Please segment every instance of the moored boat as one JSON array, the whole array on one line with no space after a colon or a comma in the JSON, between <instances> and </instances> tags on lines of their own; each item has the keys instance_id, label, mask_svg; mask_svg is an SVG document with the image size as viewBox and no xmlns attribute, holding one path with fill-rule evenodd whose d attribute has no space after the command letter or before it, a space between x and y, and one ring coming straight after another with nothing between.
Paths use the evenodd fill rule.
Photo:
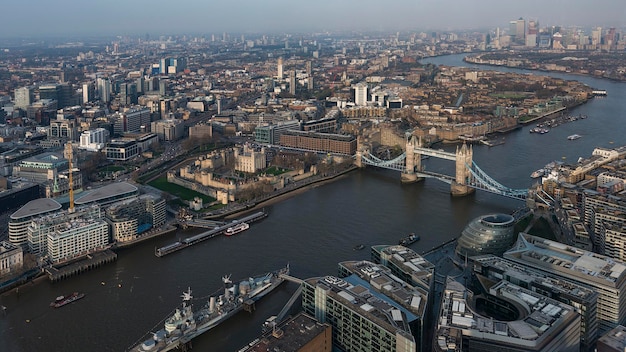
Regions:
<instances>
[{"instance_id":1,"label":"moored boat","mask_svg":"<svg viewBox=\"0 0 626 352\"><path fill-rule=\"evenodd\" d=\"M546 170L544 169L537 169L539 170L535 170L532 174L531 172L531 178L537 178L545 175Z\"/></svg>"},{"instance_id":2,"label":"moored boat","mask_svg":"<svg viewBox=\"0 0 626 352\"><path fill-rule=\"evenodd\" d=\"M404 246L409 245L418 241L420 238L419 236L413 233L412 233L407 236L400 239L399 244Z\"/></svg>"},{"instance_id":3,"label":"moored boat","mask_svg":"<svg viewBox=\"0 0 626 352\"><path fill-rule=\"evenodd\" d=\"M576 134L575 134L568 136L567 139L570 140L575 140L580 138L583 136Z\"/></svg>"},{"instance_id":4,"label":"moored boat","mask_svg":"<svg viewBox=\"0 0 626 352\"><path fill-rule=\"evenodd\" d=\"M249 224L243 222L227 228L224 232L225 236L230 236L246 230L250 228Z\"/></svg>"},{"instance_id":5,"label":"moored boat","mask_svg":"<svg viewBox=\"0 0 626 352\"><path fill-rule=\"evenodd\" d=\"M83 298L85 295L84 293L74 292L70 294L65 296L59 296L52 302L50 304L51 307L58 308L78 300Z\"/></svg>"},{"instance_id":6,"label":"moored boat","mask_svg":"<svg viewBox=\"0 0 626 352\"><path fill-rule=\"evenodd\" d=\"M183 298L182 307L176 309L173 314L165 319L162 328L155 332L149 333L147 337L129 350L137 352L154 351L162 352L178 348L185 348L192 339L213 328L242 310L247 305L256 302L279 286L284 280L283 274L289 275L289 266L258 276L246 278L234 284L230 279L230 275L222 278L224 287L222 292L210 296L198 311L192 311L192 298L190 289L181 296Z\"/></svg>"}]
</instances>

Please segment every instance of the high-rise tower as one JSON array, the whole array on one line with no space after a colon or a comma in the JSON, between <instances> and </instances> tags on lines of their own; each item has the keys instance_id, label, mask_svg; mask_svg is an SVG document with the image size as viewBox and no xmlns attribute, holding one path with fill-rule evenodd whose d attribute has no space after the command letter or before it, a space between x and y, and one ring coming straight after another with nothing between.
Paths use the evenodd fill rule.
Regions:
<instances>
[{"instance_id":1,"label":"high-rise tower","mask_svg":"<svg viewBox=\"0 0 626 352\"><path fill-rule=\"evenodd\" d=\"M277 78L280 80L284 79L283 78L283 61L282 57L280 57L278 58L277 67Z\"/></svg>"}]
</instances>

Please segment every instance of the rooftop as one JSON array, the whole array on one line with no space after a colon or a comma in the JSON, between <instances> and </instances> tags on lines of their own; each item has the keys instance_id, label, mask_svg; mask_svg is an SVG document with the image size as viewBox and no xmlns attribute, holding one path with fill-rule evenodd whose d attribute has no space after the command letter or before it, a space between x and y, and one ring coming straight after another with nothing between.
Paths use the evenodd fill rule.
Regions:
<instances>
[{"instance_id":1,"label":"rooftop","mask_svg":"<svg viewBox=\"0 0 626 352\"><path fill-rule=\"evenodd\" d=\"M261 352L272 351L287 352L298 351L317 336L324 332L324 330L332 328L326 323L323 324L318 322L313 318L303 313L301 313L276 328L275 332L270 332L264 335L259 339L252 342L246 347L242 348L239 352Z\"/></svg>"},{"instance_id":2,"label":"rooftop","mask_svg":"<svg viewBox=\"0 0 626 352\"><path fill-rule=\"evenodd\" d=\"M506 259L518 260L550 270L555 270L564 274L604 285L617 286L624 282L626 278L626 263L609 257L580 249L558 242L548 240L523 233L519 233L517 241L513 248L508 251L503 255Z\"/></svg>"},{"instance_id":3,"label":"rooftop","mask_svg":"<svg viewBox=\"0 0 626 352\"><path fill-rule=\"evenodd\" d=\"M573 319L578 318L572 307L510 283L506 281L501 281L490 289L490 294L508 301L515 302L515 305L526 310L520 319L512 321L500 321L487 316L480 315L471 308L472 294L461 284L449 278L444 293L438 324L438 342L447 341L451 336L449 329L458 329L468 336L474 336L485 342L490 340L528 347L528 342L533 341L537 346L543 338L561 332L561 324L570 324Z\"/></svg>"},{"instance_id":4,"label":"rooftop","mask_svg":"<svg viewBox=\"0 0 626 352\"><path fill-rule=\"evenodd\" d=\"M38 215L57 211L61 209L61 204L54 200L49 198L40 198L31 201L26 204L19 209L9 217L13 220L18 220L27 218Z\"/></svg>"},{"instance_id":5,"label":"rooftop","mask_svg":"<svg viewBox=\"0 0 626 352\"><path fill-rule=\"evenodd\" d=\"M623 325L619 325L601 337L598 341L598 345L603 344L612 348L616 351L626 351L626 327L622 326Z\"/></svg>"},{"instance_id":6,"label":"rooftop","mask_svg":"<svg viewBox=\"0 0 626 352\"><path fill-rule=\"evenodd\" d=\"M305 281L314 286L328 290L328 296L332 297L337 301L341 302L352 310L381 326L386 330L392 332L401 330L410 335L410 329L409 324L418 318L418 317L399 304L383 294L372 290L370 284L354 274L343 279L331 276L309 279Z\"/></svg>"},{"instance_id":7,"label":"rooftop","mask_svg":"<svg viewBox=\"0 0 626 352\"><path fill-rule=\"evenodd\" d=\"M74 204L79 205L102 201L105 200L132 193L135 194L138 192L138 188L130 183L124 182L117 182L106 185L100 188L89 191L84 192L85 195L76 200Z\"/></svg>"},{"instance_id":8,"label":"rooftop","mask_svg":"<svg viewBox=\"0 0 626 352\"><path fill-rule=\"evenodd\" d=\"M540 272L506 259L491 255L486 255L482 256L474 257L472 259L476 265L489 266L496 268L506 274L506 276L518 278L526 282L534 281L549 287L555 292L569 295L577 297L581 299L586 299L593 296L597 293L590 288L583 286L571 281L550 277Z\"/></svg>"},{"instance_id":9,"label":"rooftop","mask_svg":"<svg viewBox=\"0 0 626 352\"><path fill-rule=\"evenodd\" d=\"M403 281L394 275L389 268L367 261L344 261L339 265L349 270L352 274L356 275L363 280L368 282L375 290L387 295L399 303L404 307L419 316L424 316L428 297L428 292L422 288L414 287Z\"/></svg>"}]
</instances>

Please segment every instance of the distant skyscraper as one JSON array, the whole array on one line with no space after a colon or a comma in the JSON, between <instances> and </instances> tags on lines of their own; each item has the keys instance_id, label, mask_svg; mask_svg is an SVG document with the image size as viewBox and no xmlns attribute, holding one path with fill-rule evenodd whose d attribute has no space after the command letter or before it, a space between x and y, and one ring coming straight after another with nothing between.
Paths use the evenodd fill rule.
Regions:
<instances>
[{"instance_id":1,"label":"distant skyscraper","mask_svg":"<svg viewBox=\"0 0 626 352\"><path fill-rule=\"evenodd\" d=\"M106 103L110 102L111 90L111 83L109 79L107 78L98 78L97 81L97 87L98 95L101 101Z\"/></svg>"},{"instance_id":2,"label":"distant skyscraper","mask_svg":"<svg viewBox=\"0 0 626 352\"><path fill-rule=\"evenodd\" d=\"M290 82L289 86L290 94L295 95L296 93L296 72L297 71L293 70L290 75Z\"/></svg>"},{"instance_id":3,"label":"distant skyscraper","mask_svg":"<svg viewBox=\"0 0 626 352\"><path fill-rule=\"evenodd\" d=\"M353 85L354 93L354 101L357 106L363 106L367 105L368 88L366 84L362 83L360 83L354 86Z\"/></svg>"},{"instance_id":4,"label":"distant skyscraper","mask_svg":"<svg viewBox=\"0 0 626 352\"><path fill-rule=\"evenodd\" d=\"M282 57L280 57L278 58L277 67L277 77L279 80L283 79L284 74L283 73L283 61Z\"/></svg>"},{"instance_id":5,"label":"distant skyscraper","mask_svg":"<svg viewBox=\"0 0 626 352\"><path fill-rule=\"evenodd\" d=\"M33 87L23 87L15 90L15 101L14 105L16 108L20 108L24 109L30 105L31 105L34 100L34 91Z\"/></svg>"},{"instance_id":6,"label":"distant skyscraper","mask_svg":"<svg viewBox=\"0 0 626 352\"><path fill-rule=\"evenodd\" d=\"M119 100L121 105L129 105L137 103L137 88L135 83L121 83L120 86Z\"/></svg>"},{"instance_id":7,"label":"distant skyscraper","mask_svg":"<svg viewBox=\"0 0 626 352\"><path fill-rule=\"evenodd\" d=\"M521 43L525 43L525 20L521 18L520 19L512 21L510 21L509 28L509 33L511 37L511 41L514 42Z\"/></svg>"},{"instance_id":8,"label":"distant skyscraper","mask_svg":"<svg viewBox=\"0 0 626 352\"><path fill-rule=\"evenodd\" d=\"M90 82L91 83L84 83L82 86L82 94L83 104L85 104L94 100L95 96L95 88L94 84Z\"/></svg>"}]
</instances>

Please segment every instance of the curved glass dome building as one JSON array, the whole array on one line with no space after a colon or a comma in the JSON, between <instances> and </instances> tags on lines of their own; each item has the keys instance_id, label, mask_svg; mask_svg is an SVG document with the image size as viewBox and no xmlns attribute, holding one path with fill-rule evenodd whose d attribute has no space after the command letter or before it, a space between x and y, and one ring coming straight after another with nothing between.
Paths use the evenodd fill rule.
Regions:
<instances>
[{"instance_id":1,"label":"curved glass dome building","mask_svg":"<svg viewBox=\"0 0 626 352\"><path fill-rule=\"evenodd\" d=\"M491 254L500 256L514 244L516 237L514 232L515 218L507 214L488 214L475 219L466 226L457 242L455 251L458 256L464 259L468 257L487 254Z\"/></svg>"}]
</instances>

